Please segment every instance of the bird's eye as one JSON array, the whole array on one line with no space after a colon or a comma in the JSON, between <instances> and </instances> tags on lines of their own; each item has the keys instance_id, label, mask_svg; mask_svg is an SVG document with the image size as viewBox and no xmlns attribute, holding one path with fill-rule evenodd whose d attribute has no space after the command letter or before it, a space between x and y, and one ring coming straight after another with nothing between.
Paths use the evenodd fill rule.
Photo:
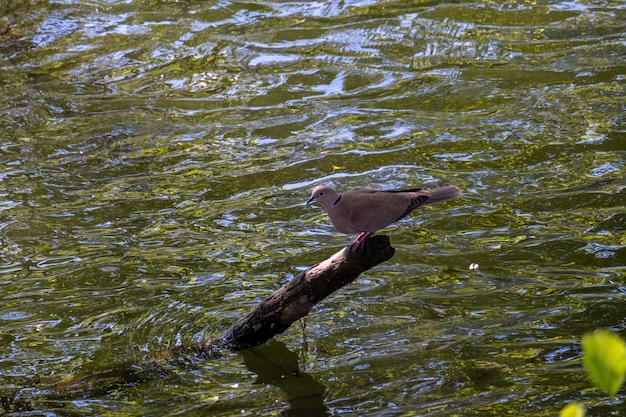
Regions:
<instances>
[{"instance_id":1,"label":"bird's eye","mask_svg":"<svg viewBox=\"0 0 626 417\"><path fill-rule=\"evenodd\" d=\"M324 195L324 192L320 192L319 195L320 196Z\"/></svg>"}]
</instances>

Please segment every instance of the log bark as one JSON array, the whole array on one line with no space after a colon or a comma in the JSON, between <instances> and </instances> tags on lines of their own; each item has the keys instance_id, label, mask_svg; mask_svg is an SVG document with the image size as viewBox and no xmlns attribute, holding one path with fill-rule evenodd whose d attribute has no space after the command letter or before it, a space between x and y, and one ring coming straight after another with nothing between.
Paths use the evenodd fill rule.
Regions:
<instances>
[{"instance_id":1,"label":"log bark","mask_svg":"<svg viewBox=\"0 0 626 417\"><path fill-rule=\"evenodd\" d=\"M189 345L172 348L158 353L142 363L126 362L112 365L97 372L92 370L71 375L50 377L43 380L38 376L27 383L28 387L38 386L45 394L41 398L55 401L59 399L83 398L87 395L98 395L124 385L129 385L161 377L180 366L180 357L189 354L206 357L219 357L223 348L240 350L260 345L286 330L292 323L307 315L313 306L337 290L355 280L361 273L393 257L395 250L391 247L388 236L375 235L364 242L362 246L352 251L345 248L333 255L328 259L302 272L254 308L250 313L239 320L220 337L213 337ZM303 416L303 410L319 410L322 415L327 410L323 403L323 387L309 376L295 375L296 379L282 376L287 370L279 366L274 376L271 371L267 377L286 392L291 404L291 412L284 415ZM27 411L39 409L38 405L21 398L19 385L10 396L0 393L0 412ZM260 352L244 352L244 359L259 376L264 375L258 364L254 365L251 358ZM286 366L297 369L297 362L281 349L279 353L283 360L291 361ZM263 366L267 368L267 357L263 357ZM275 345L270 351L277 351Z\"/></svg>"},{"instance_id":2,"label":"log bark","mask_svg":"<svg viewBox=\"0 0 626 417\"><path fill-rule=\"evenodd\" d=\"M282 333L294 322L308 314L311 308L332 293L355 280L360 274L373 267L390 259L394 254L395 250L390 244L388 236L382 235L375 235L367 240L358 248L351 251L347 247L336 253L326 260L309 268L299 274L269 297L256 306L250 313L240 319L222 335L223 344L233 350L239 350L257 346L264 343L276 335Z\"/></svg>"}]
</instances>

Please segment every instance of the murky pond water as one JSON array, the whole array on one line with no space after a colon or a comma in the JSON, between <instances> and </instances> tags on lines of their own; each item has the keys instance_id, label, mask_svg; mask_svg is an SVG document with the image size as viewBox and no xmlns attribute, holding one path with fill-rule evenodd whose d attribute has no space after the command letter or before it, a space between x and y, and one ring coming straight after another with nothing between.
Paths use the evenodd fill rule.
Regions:
<instances>
[{"instance_id":1,"label":"murky pond water","mask_svg":"<svg viewBox=\"0 0 626 417\"><path fill-rule=\"evenodd\" d=\"M626 9L622 1L457 2L379 1L20 1L0 1L0 382L1 410L9 415L240 416L450 416L555 415L569 401L585 402L590 416L626 414L626 394L607 398L592 389L581 364L580 338L587 332L604 327L626 335L625 129ZM119 382L110 371L120 366L133 369L168 348L219 334L301 270L324 259L347 244L351 238L335 232L321 209L303 206L313 185L324 183L342 189L456 185L464 189L464 198L424 209L386 231L397 254L316 306L308 319L305 341L296 325L267 346L240 353L225 351L218 358L185 357L149 375ZM84 383L71 392L58 393L51 381L94 373L102 376L96 384Z\"/></svg>"}]
</instances>

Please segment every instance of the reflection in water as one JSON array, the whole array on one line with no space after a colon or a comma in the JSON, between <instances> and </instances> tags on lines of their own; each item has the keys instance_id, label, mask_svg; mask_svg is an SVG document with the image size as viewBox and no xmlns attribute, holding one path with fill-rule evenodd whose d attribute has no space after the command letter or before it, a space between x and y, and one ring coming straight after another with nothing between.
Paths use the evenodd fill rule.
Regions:
<instances>
[{"instance_id":1,"label":"reflection in water","mask_svg":"<svg viewBox=\"0 0 626 417\"><path fill-rule=\"evenodd\" d=\"M297 355L289 350L284 343L273 340L268 343L251 349L244 350L240 352L248 369L258 375L257 383L272 385L280 389L289 403L289 408L280 414L291 417L315 417L332 415L324 403L324 394L326 387L318 382L309 374L300 372Z\"/></svg>"},{"instance_id":2,"label":"reflection in water","mask_svg":"<svg viewBox=\"0 0 626 417\"><path fill-rule=\"evenodd\" d=\"M139 363L160 351L221 332L304 267L347 244L320 213L303 209L312 187L323 183L341 189L457 185L467 192L458 204L432 208L390 230L395 262L380 266L314 308L308 322L314 346L306 374L326 387L323 398L330 411L356 415L507 415L513 412L555 416L566 402L585 401L592 416L620 412L626 399L622 393L606 402L591 391L580 363L579 340L584 333L602 327L625 332L624 127L624 26L626 10L618 1L417 2L412 0L287 2L253 1L21 1L0 1L0 343L0 389L34 401L39 415L277 415L284 405L275 403L275 388L256 384L237 354L180 366L158 377L52 403L31 386L46 378L104 369L121 362ZM279 338L289 347L299 343L297 332L288 331ZM300 394L285 385L284 398L302 398ZM311 407L326 414L318 394Z\"/></svg>"},{"instance_id":3,"label":"reflection in water","mask_svg":"<svg viewBox=\"0 0 626 417\"><path fill-rule=\"evenodd\" d=\"M12 386L3 388L0 392L0 407L5 413L22 412L36 412L38 408L48 403L73 401L119 391L124 388L139 386L161 378L166 378L186 368L193 367L194 360L189 355L196 347L186 352L176 350L163 352L152 360L142 363L126 363L110 364L102 369L80 372L73 375L50 377L39 376L35 378L14 380ZM278 388L282 391L290 407L280 414L291 417L321 417L332 415L324 402L324 395L326 388L307 373L301 373L297 355L289 350L284 343L273 340L263 345L239 351L248 370L258 375L255 384L267 384ZM203 360L219 361L219 349L207 345L196 351L196 355Z\"/></svg>"}]
</instances>

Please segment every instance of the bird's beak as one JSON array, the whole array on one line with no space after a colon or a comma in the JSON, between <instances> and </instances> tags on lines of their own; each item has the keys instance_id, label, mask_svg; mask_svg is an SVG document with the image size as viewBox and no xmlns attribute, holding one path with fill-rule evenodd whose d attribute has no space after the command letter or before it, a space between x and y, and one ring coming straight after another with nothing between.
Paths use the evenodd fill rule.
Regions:
<instances>
[{"instance_id":1,"label":"bird's beak","mask_svg":"<svg viewBox=\"0 0 626 417\"><path fill-rule=\"evenodd\" d=\"M312 197L308 199L306 203L307 206L314 202L314 198Z\"/></svg>"}]
</instances>

